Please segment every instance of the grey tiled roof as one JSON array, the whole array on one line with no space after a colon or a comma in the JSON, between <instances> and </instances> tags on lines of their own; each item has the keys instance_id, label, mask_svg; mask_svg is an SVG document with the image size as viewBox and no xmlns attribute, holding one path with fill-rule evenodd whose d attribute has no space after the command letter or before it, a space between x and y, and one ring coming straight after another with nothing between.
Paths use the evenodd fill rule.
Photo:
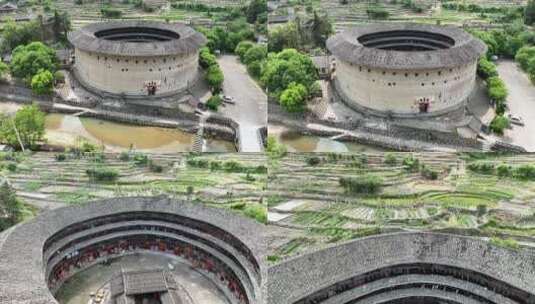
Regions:
<instances>
[{"instance_id":1,"label":"grey tiled roof","mask_svg":"<svg viewBox=\"0 0 535 304\"><path fill-rule=\"evenodd\" d=\"M535 291L535 255L530 252L521 250L517 251L492 246L487 242L473 238L453 235L433 233L397 233L363 238L298 256L268 268L268 303L293 303L315 292L347 279L378 269L395 265L421 263L437 264L471 270L505 282L524 291L531 292Z\"/></svg>"},{"instance_id":2,"label":"grey tiled roof","mask_svg":"<svg viewBox=\"0 0 535 304\"><path fill-rule=\"evenodd\" d=\"M86 26L76 31L69 33L68 38L71 43L78 49L85 51L111 55L136 56L158 56L182 54L192 53L198 51L207 41L204 35L183 24L177 23L166 23L153 21L135 20L130 21L121 21L94 23ZM175 32L179 35L179 39L173 39L166 41L145 42L141 43L135 42L113 41L95 37L95 33L104 30L125 27L147 27Z\"/></svg>"},{"instance_id":3,"label":"grey tiled roof","mask_svg":"<svg viewBox=\"0 0 535 304\"><path fill-rule=\"evenodd\" d=\"M487 49L486 45L481 41L459 28L450 26L439 26L422 24L402 23L377 23L351 28L339 34L330 37L327 42L327 47L332 54L339 59L348 62L368 67L391 69L430 69L454 67L472 63L485 53ZM413 31L425 31L448 36L454 40L454 45L449 48L429 51L399 51L387 50L363 46L357 39L364 35L373 33L398 30Z\"/></svg>"},{"instance_id":4,"label":"grey tiled roof","mask_svg":"<svg viewBox=\"0 0 535 304\"><path fill-rule=\"evenodd\" d=\"M264 234L264 227L252 220L232 213L223 209L205 207L201 205L175 201L162 197L132 197L110 199L89 203L85 205L62 208L45 212L29 222L16 226L0 235L0 290L0 303L29 303L36 304L49 303L58 304L47 287L45 276L45 266L43 260L43 248L45 241L57 232L72 224L88 220L97 217L127 212L140 211L168 213L182 216L213 225L229 233L241 241L251 252L260 265L262 273L264 268L262 264L265 254L265 244L258 239Z\"/></svg>"}]
</instances>

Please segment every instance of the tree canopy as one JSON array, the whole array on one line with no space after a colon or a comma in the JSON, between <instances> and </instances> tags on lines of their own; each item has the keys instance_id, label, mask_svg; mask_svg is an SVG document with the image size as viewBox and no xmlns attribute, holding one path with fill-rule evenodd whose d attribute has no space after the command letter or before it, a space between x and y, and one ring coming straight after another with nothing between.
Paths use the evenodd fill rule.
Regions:
<instances>
[{"instance_id":1,"label":"tree canopy","mask_svg":"<svg viewBox=\"0 0 535 304\"><path fill-rule=\"evenodd\" d=\"M318 78L317 72L311 59L306 55L301 53L294 49L287 49L277 54L273 53L269 54L261 79L272 97L278 99L280 95L291 83L302 84L308 92L311 87Z\"/></svg>"},{"instance_id":2,"label":"tree canopy","mask_svg":"<svg viewBox=\"0 0 535 304\"><path fill-rule=\"evenodd\" d=\"M35 41L41 41L41 35L40 37L41 30L39 25L36 21L24 22L17 22L10 20L5 23L1 34L2 42L0 48L2 52L10 52L18 46L21 45L25 45Z\"/></svg>"},{"instance_id":3,"label":"tree canopy","mask_svg":"<svg viewBox=\"0 0 535 304\"><path fill-rule=\"evenodd\" d=\"M47 70L53 72L57 69L57 58L54 50L41 42L33 42L27 45L21 45L15 48L12 53L12 59L10 67L13 76L26 79L26 80L31 81L32 77L42 70Z\"/></svg>"},{"instance_id":4,"label":"tree canopy","mask_svg":"<svg viewBox=\"0 0 535 304\"><path fill-rule=\"evenodd\" d=\"M245 41L241 41L237 46L235 50L234 49L235 54L239 56L241 61L243 62L244 60L245 53L254 46L254 43L251 41L247 41L247 40Z\"/></svg>"},{"instance_id":5,"label":"tree canopy","mask_svg":"<svg viewBox=\"0 0 535 304\"><path fill-rule=\"evenodd\" d=\"M524 20L526 25L531 25L535 23L535 0L529 0L524 11Z\"/></svg>"},{"instance_id":6,"label":"tree canopy","mask_svg":"<svg viewBox=\"0 0 535 304\"><path fill-rule=\"evenodd\" d=\"M50 71L46 70L42 70L32 77L31 84L32 91L36 94L40 95L49 94L51 93L53 88L54 82L54 76Z\"/></svg>"},{"instance_id":7,"label":"tree canopy","mask_svg":"<svg viewBox=\"0 0 535 304\"><path fill-rule=\"evenodd\" d=\"M23 207L20 201L17 199L15 191L10 185L7 181L1 181L0 184L0 232L16 224L21 221L23 216L22 211Z\"/></svg>"},{"instance_id":8,"label":"tree canopy","mask_svg":"<svg viewBox=\"0 0 535 304\"><path fill-rule=\"evenodd\" d=\"M26 105L16 112L15 117L0 116L0 140L9 144L15 147L19 147L19 142L17 136L17 130L24 147L34 147L37 143L43 139L45 131L45 114L40 110L36 104Z\"/></svg>"},{"instance_id":9,"label":"tree canopy","mask_svg":"<svg viewBox=\"0 0 535 304\"><path fill-rule=\"evenodd\" d=\"M303 111L308 93L306 88L303 84L291 83L282 93L280 97L280 104L289 112L298 112Z\"/></svg>"},{"instance_id":10,"label":"tree canopy","mask_svg":"<svg viewBox=\"0 0 535 304\"><path fill-rule=\"evenodd\" d=\"M221 90L224 79L224 76L221 70L218 65L214 65L210 67L207 69L206 79L213 92L218 92Z\"/></svg>"},{"instance_id":11,"label":"tree canopy","mask_svg":"<svg viewBox=\"0 0 535 304\"><path fill-rule=\"evenodd\" d=\"M256 23L260 16L263 15L267 14L267 1L265 0L251 0L246 10L247 22L252 23Z\"/></svg>"}]
</instances>

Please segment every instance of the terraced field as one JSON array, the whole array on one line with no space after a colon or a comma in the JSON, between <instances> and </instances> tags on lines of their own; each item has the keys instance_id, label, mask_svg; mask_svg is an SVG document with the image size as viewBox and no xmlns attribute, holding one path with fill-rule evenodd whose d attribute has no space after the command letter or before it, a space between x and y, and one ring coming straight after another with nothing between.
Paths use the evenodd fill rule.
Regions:
<instances>
[{"instance_id":1,"label":"terraced field","mask_svg":"<svg viewBox=\"0 0 535 304\"><path fill-rule=\"evenodd\" d=\"M403 1L380 1L376 2L362 1L351 1L347 4L341 4L340 1L324 0L314 0L310 2L312 7L319 12L326 13L333 23L335 31L340 32L347 28L355 26L360 24L372 22L409 22L432 23L452 24L461 25L467 22L487 23L491 16L487 15L488 19L483 18L480 14L465 12L449 11L440 8L439 2L424 0L418 1L414 1L422 10L418 12L409 7L404 7ZM367 11L369 7L379 7L388 12L389 16L387 20L377 20L368 18ZM295 4L293 7L294 15L310 15L310 11L307 12L305 5ZM278 10L272 13L272 15L284 15L288 14L288 7L281 6Z\"/></svg>"},{"instance_id":2,"label":"terraced field","mask_svg":"<svg viewBox=\"0 0 535 304\"><path fill-rule=\"evenodd\" d=\"M225 13L215 12L208 14L204 12L184 9L173 8L168 1L160 0L164 4L161 10L156 10L152 12L145 11L141 8L136 7L128 1L114 1L108 6L121 10L122 14L121 18L112 20L127 20L134 19L179 21L191 24L204 24L213 20L217 21L218 17ZM103 5L100 1L86 1L82 4L77 4L72 0L58 0L51 3L52 12L55 9L68 12L71 17L73 29L77 29L91 23L105 21L100 11ZM190 4L198 4L205 5L209 7L242 7L247 4L247 0L186 0L179 3Z\"/></svg>"},{"instance_id":3,"label":"terraced field","mask_svg":"<svg viewBox=\"0 0 535 304\"><path fill-rule=\"evenodd\" d=\"M515 245L533 246L535 233L535 178L503 177L495 173L481 174L469 169L470 164L483 162L495 165L507 164L514 168L527 164L535 166L535 155L521 155L511 156L434 153L390 153L386 154L289 154L282 158L273 160L269 169L268 188L266 193L269 210L268 219L271 229L269 243L273 261L313 248L368 235L398 231L438 231L477 236L497 242L512 239ZM341 185L340 178L357 179L370 176L381 181L377 192L349 191ZM412 167L402 162L410 156L418 160L420 164Z\"/></svg>"},{"instance_id":4,"label":"terraced field","mask_svg":"<svg viewBox=\"0 0 535 304\"><path fill-rule=\"evenodd\" d=\"M121 160L119 154L101 154L78 157L68 154L65 160L57 161L53 153L36 153L34 154L18 154L14 157L3 155L4 160L0 161L0 177L7 178L16 190L19 197L27 204L41 210L59 207L70 204L81 204L96 199L123 196L148 196L165 195L171 197L228 209L264 222L266 216L265 207L261 204L267 176L264 155L251 153L245 154L203 154L151 155L152 166L143 163L131 156L129 160ZM85 170L92 169L97 170L104 169L118 172L118 179L110 182L100 182L89 178ZM156 172L159 166L163 172Z\"/></svg>"}]
</instances>

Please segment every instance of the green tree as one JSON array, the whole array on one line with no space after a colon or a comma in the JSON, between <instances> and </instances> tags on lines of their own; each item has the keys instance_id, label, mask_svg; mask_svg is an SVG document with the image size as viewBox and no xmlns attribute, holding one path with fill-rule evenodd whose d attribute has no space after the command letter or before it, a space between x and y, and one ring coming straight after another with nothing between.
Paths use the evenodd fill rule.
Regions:
<instances>
[{"instance_id":1,"label":"green tree","mask_svg":"<svg viewBox=\"0 0 535 304\"><path fill-rule=\"evenodd\" d=\"M486 57L481 57L478 62L477 71L479 76L484 79L488 79L490 77L498 76L496 65L488 60Z\"/></svg>"},{"instance_id":2,"label":"green tree","mask_svg":"<svg viewBox=\"0 0 535 304\"><path fill-rule=\"evenodd\" d=\"M527 72L530 68L530 60L535 57L535 46L524 46L518 51L515 57L515 61L519 63L520 67Z\"/></svg>"},{"instance_id":3,"label":"green tree","mask_svg":"<svg viewBox=\"0 0 535 304\"><path fill-rule=\"evenodd\" d=\"M205 69L218 64L216 56L211 53L209 47L205 47L200 50L199 59L199 64Z\"/></svg>"},{"instance_id":4,"label":"green tree","mask_svg":"<svg viewBox=\"0 0 535 304\"><path fill-rule=\"evenodd\" d=\"M37 142L42 140L45 132L45 114L40 110L36 104L31 105L26 105L16 112L15 117L10 117L4 116L0 118L0 139L5 142L15 147L19 147L19 142L17 136L18 133L22 142L25 147L29 146L31 149Z\"/></svg>"},{"instance_id":5,"label":"green tree","mask_svg":"<svg viewBox=\"0 0 535 304\"><path fill-rule=\"evenodd\" d=\"M221 70L218 65L214 65L210 67L207 69L206 79L213 92L218 92L222 89L221 88L224 81L224 76Z\"/></svg>"},{"instance_id":6,"label":"green tree","mask_svg":"<svg viewBox=\"0 0 535 304\"><path fill-rule=\"evenodd\" d=\"M215 96L210 97L206 103L206 107L211 110L216 111L217 111L222 102L221 98L217 95L213 95Z\"/></svg>"},{"instance_id":7,"label":"green tree","mask_svg":"<svg viewBox=\"0 0 535 304\"><path fill-rule=\"evenodd\" d=\"M488 94L491 99L496 103L496 110L497 114L504 114L506 106L506 101L508 94L508 92L504 82L498 77L494 76L487 79L487 84Z\"/></svg>"},{"instance_id":8,"label":"green tree","mask_svg":"<svg viewBox=\"0 0 535 304\"><path fill-rule=\"evenodd\" d=\"M119 9L106 6L107 7L102 7L100 11L103 17L110 18L120 18L122 15L122 11Z\"/></svg>"},{"instance_id":9,"label":"green tree","mask_svg":"<svg viewBox=\"0 0 535 304\"><path fill-rule=\"evenodd\" d=\"M291 83L288 88L283 91L280 97L280 103L287 111L292 112L299 112L304 110L304 106L308 93L306 88L303 84Z\"/></svg>"},{"instance_id":10,"label":"green tree","mask_svg":"<svg viewBox=\"0 0 535 304\"><path fill-rule=\"evenodd\" d=\"M256 45L251 48L245 53L243 62L247 65L251 64L251 63L259 61L263 61L267 56L267 47L263 45Z\"/></svg>"},{"instance_id":11,"label":"green tree","mask_svg":"<svg viewBox=\"0 0 535 304\"><path fill-rule=\"evenodd\" d=\"M6 180L0 183L0 231L4 230L16 224L22 220L22 209L23 207L20 201L17 199L15 191Z\"/></svg>"},{"instance_id":12,"label":"green tree","mask_svg":"<svg viewBox=\"0 0 535 304\"><path fill-rule=\"evenodd\" d=\"M270 31L268 41L268 48L269 52L279 52L285 49L299 49L303 47L301 36L296 23L295 22L291 22L279 27L274 30Z\"/></svg>"},{"instance_id":13,"label":"green tree","mask_svg":"<svg viewBox=\"0 0 535 304\"><path fill-rule=\"evenodd\" d=\"M278 142L276 138L274 136L270 135L267 139L266 147L266 151L270 157L274 158L278 158L282 157L286 155L287 151L286 147Z\"/></svg>"},{"instance_id":14,"label":"green tree","mask_svg":"<svg viewBox=\"0 0 535 304\"><path fill-rule=\"evenodd\" d=\"M18 46L28 44L32 42L41 40L41 29L39 25L36 21L26 22L17 22L10 20L3 26L2 35L1 33L2 43L0 47L2 52L10 52Z\"/></svg>"},{"instance_id":15,"label":"green tree","mask_svg":"<svg viewBox=\"0 0 535 304\"><path fill-rule=\"evenodd\" d=\"M250 41L244 40L246 41L241 41L237 46L234 51L235 54L239 56L240 60L240 61L244 62L244 57L248 50L252 48L254 45L255 44L251 41Z\"/></svg>"},{"instance_id":16,"label":"green tree","mask_svg":"<svg viewBox=\"0 0 535 304\"><path fill-rule=\"evenodd\" d=\"M8 65L1 61L0 62L0 80L5 80L6 76L9 74L9 67Z\"/></svg>"},{"instance_id":17,"label":"green tree","mask_svg":"<svg viewBox=\"0 0 535 304\"><path fill-rule=\"evenodd\" d=\"M267 1L265 0L251 0L248 7L247 8L246 12L247 22L251 23L255 23L258 19L259 15L267 13Z\"/></svg>"},{"instance_id":18,"label":"green tree","mask_svg":"<svg viewBox=\"0 0 535 304\"><path fill-rule=\"evenodd\" d=\"M41 70L41 71L36 74L36 75L32 77L31 84L32 91L36 94L40 95L49 94L51 93L53 88L54 82L54 77L52 73L50 71L46 70Z\"/></svg>"},{"instance_id":19,"label":"green tree","mask_svg":"<svg viewBox=\"0 0 535 304\"><path fill-rule=\"evenodd\" d=\"M509 126L509 122L508 118L502 115L497 115L493 120L490 125L490 127L491 131L497 134L502 135L503 135L505 129Z\"/></svg>"},{"instance_id":20,"label":"green tree","mask_svg":"<svg viewBox=\"0 0 535 304\"><path fill-rule=\"evenodd\" d=\"M330 35L334 33L333 27L326 14L324 15L319 15L315 10L312 22L312 37L314 41L314 45L324 48L327 39Z\"/></svg>"},{"instance_id":21,"label":"green tree","mask_svg":"<svg viewBox=\"0 0 535 304\"><path fill-rule=\"evenodd\" d=\"M531 25L535 23L535 0L529 0L524 10L524 21L526 25Z\"/></svg>"},{"instance_id":22,"label":"green tree","mask_svg":"<svg viewBox=\"0 0 535 304\"><path fill-rule=\"evenodd\" d=\"M491 32L483 31L479 31L475 30L477 31L471 31L472 34L483 41L487 46L488 48L487 54L488 56L497 55L499 54L498 49L499 51L499 46L494 36Z\"/></svg>"},{"instance_id":23,"label":"green tree","mask_svg":"<svg viewBox=\"0 0 535 304\"><path fill-rule=\"evenodd\" d=\"M269 54L265 66L262 72L261 80L268 90L271 96L277 99L281 96L280 95L291 83L302 84L308 92L318 78L317 72L312 61L309 56L300 53L294 49L287 49L277 54Z\"/></svg>"},{"instance_id":24,"label":"green tree","mask_svg":"<svg viewBox=\"0 0 535 304\"><path fill-rule=\"evenodd\" d=\"M61 41L66 41L67 39L67 34L71 29L72 27L70 18L67 12L63 12L61 13L56 10L54 10L53 22L53 26L54 32L57 38Z\"/></svg>"},{"instance_id":25,"label":"green tree","mask_svg":"<svg viewBox=\"0 0 535 304\"><path fill-rule=\"evenodd\" d=\"M32 77L42 70L47 70L55 73L57 66L57 58L54 50L40 42L33 42L27 45L22 45L15 48L12 53L12 61L10 67L13 76L25 79L29 82L31 81Z\"/></svg>"}]
</instances>

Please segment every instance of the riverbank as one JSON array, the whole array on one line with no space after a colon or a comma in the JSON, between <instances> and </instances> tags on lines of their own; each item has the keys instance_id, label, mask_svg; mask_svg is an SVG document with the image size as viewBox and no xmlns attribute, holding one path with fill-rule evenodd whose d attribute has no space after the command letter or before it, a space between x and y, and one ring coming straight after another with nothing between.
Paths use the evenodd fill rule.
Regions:
<instances>
[{"instance_id":1,"label":"riverbank","mask_svg":"<svg viewBox=\"0 0 535 304\"><path fill-rule=\"evenodd\" d=\"M49 144L67 147L74 146L82 139L104 147L105 151L112 152L119 152L134 148L140 152L163 153L190 152L195 141L197 126L192 125L187 128L182 129L172 121L162 119L154 121L150 124L128 124L121 122L100 119L90 111L78 116L72 114L80 113L80 109L73 107L61 105L48 110L45 123L45 138ZM206 132L203 141L203 152L232 152L237 151L230 137L231 130L226 130L227 136L220 139L213 132ZM7 102L0 102L0 113L13 113L23 105L21 103Z\"/></svg>"}]
</instances>

